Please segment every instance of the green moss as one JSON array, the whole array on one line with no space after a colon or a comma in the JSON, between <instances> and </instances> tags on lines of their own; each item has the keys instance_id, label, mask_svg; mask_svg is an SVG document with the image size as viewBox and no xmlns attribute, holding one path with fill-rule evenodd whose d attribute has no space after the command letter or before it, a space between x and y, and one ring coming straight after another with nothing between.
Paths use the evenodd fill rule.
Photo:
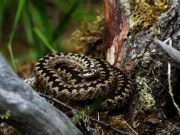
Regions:
<instances>
[{"instance_id":1,"label":"green moss","mask_svg":"<svg viewBox=\"0 0 180 135\"><path fill-rule=\"evenodd\" d=\"M169 6L169 0L157 0L154 2L151 1L153 0L146 0L138 1L140 0L135 0L130 3L130 4L131 9L132 17L134 24L131 32L135 34L139 32L147 29L154 25L154 24L157 20L161 13L162 13L168 10Z\"/></svg>"},{"instance_id":2,"label":"green moss","mask_svg":"<svg viewBox=\"0 0 180 135\"><path fill-rule=\"evenodd\" d=\"M8 117L11 117L11 112L9 110L7 111L3 114L0 114L0 119L6 120L10 118Z\"/></svg>"}]
</instances>

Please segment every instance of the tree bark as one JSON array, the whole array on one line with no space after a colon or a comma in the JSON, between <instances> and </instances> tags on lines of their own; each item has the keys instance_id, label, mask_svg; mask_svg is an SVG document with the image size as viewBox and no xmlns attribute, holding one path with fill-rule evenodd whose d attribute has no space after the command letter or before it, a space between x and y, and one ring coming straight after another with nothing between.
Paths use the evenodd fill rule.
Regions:
<instances>
[{"instance_id":1,"label":"tree bark","mask_svg":"<svg viewBox=\"0 0 180 135\"><path fill-rule=\"evenodd\" d=\"M13 71L10 67L5 61L5 60L0 53L0 114L2 115L6 113L7 111L11 114L10 115L7 119L1 119L1 121L4 121L13 126L23 133L26 133L30 135L81 135L81 133L73 124L68 118L66 115L59 111L49 103L43 98L39 96L37 92L36 92L29 86L22 81Z\"/></svg>"},{"instance_id":2,"label":"tree bark","mask_svg":"<svg viewBox=\"0 0 180 135\"><path fill-rule=\"evenodd\" d=\"M129 0L125 1L121 0L104 0L105 10L105 32L104 41L106 50L106 58L111 64L116 66L120 68L125 71L132 71L142 59L138 58L140 54L143 54L150 50L151 51L155 51L154 54L156 53L161 56L164 57L164 56L158 46L154 44L154 37L157 36L160 40L164 40L170 37L172 38L173 46L179 50L180 49L179 45L180 41L179 37L180 33L180 13L179 9L180 1L176 0L170 0L169 8L166 12L162 13L154 24L154 26L144 30L140 31L135 34L132 34L134 28L133 24L135 23L132 17L133 11L130 10L130 5L131 1ZM153 27L156 26L160 33L157 34ZM138 16L141 17L141 15Z\"/></svg>"},{"instance_id":3,"label":"tree bark","mask_svg":"<svg viewBox=\"0 0 180 135\"><path fill-rule=\"evenodd\" d=\"M139 7L146 9L139 12L135 12L131 10L131 0L104 0L105 6L105 30L104 43L106 50L106 57L107 61L113 65L128 73L131 77L134 86L133 90L134 94L131 101L128 112L130 112L128 119L133 125L135 120L139 122L138 126L136 125L133 127L142 132L139 134L157 134L160 132L154 128L153 130L148 130L153 127L147 124L143 124L148 116L146 112L151 111L153 112L153 115L158 115L153 109L155 108L167 113L170 118L174 118L174 121L179 121L174 117L177 116L177 111L168 114L169 109L173 110L174 105L169 103L173 102L169 100L168 85L168 77L167 75L168 71L167 67L169 62L176 66L176 67L172 67L171 74L171 81L176 102L180 103L178 98L179 94L179 75L180 73L178 69L180 64L179 58L180 42L180 0L170 0L168 4L165 3L164 7L162 6L165 1L161 1L161 6L154 3L158 1L150 1L153 2L146 7L147 8L142 7L143 2L147 3L147 1L143 1L139 1ZM159 11L158 8L167 7L167 9L160 13L153 23L145 29L141 29L138 31L134 32L136 29L135 25L136 21L143 21L150 20L149 22L147 21L146 24L150 23L151 21L150 17L146 14L150 6L151 10L152 16L154 16L155 12ZM171 39L173 49L163 44L158 40L164 41L168 39ZM162 130L167 128L162 124ZM157 121L160 121L161 117L158 116ZM139 16L134 19L133 15ZM134 8L137 10L140 8L136 7ZM157 10L153 7L156 6ZM146 128L142 127L145 125ZM152 6L151 4L155 4Z\"/></svg>"}]
</instances>

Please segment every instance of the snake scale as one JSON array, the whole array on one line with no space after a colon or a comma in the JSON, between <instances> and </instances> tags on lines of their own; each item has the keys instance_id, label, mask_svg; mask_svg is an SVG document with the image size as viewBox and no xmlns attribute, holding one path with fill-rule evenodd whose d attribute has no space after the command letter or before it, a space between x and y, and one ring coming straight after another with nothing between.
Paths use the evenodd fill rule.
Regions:
<instances>
[{"instance_id":1,"label":"snake scale","mask_svg":"<svg viewBox=\"0 0 180 135\"><path fill-rule=\"evenodd\" d=\"M103 97L107 97L103 103L101 104L102 108L111 109L118 108L125 103L132 93L130 78L120 70L112 66L103 60L98 58L94 58L86 56L80 54L68 53L60 53L50 54L42 58L36 63L34 72L37 80L37 84L41 84L41 89L40 91L46 94L51 95L59 100L63 99L65 100L69 99L73 101L93 101L96 99Z\"/></svg>"}]
</instances>

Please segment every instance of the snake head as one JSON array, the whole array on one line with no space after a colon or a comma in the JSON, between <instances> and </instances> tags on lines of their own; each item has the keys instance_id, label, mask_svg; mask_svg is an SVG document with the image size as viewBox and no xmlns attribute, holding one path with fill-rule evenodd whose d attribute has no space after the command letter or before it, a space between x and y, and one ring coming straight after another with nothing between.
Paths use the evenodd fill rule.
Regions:
<instances>
[{"instance_id":1,"label":"snake head","mask_svg":"<svg viewBox=\"0 0 180 135\"><path fill-rule=\"evenodd\" d=\"M86 79L91 78L98 77L100 74L98 68L94 68L96 67L93 68L89 69L91 68L87 69L84 69L82 73L82 78Z\"/></svg>"}]
</instances>

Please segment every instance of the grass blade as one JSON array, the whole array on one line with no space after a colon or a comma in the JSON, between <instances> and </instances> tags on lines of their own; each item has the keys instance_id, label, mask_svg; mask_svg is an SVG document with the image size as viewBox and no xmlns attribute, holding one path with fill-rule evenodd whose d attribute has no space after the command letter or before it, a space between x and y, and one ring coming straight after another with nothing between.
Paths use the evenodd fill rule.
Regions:
<instances>
[{"instance_id":1,"label":"grass blade","mask_svg":"<svg viewBox=\"0 0 180 135\"><path fill-rule=\"evenodd\" d=\"M26 36L26 38L28 42L30 45L34 45L34 37L33 26L33 22L31 14L31 1L27 1L27 2L23 11L22 17L23 25L24 23L24 28Z\"/></svg>"},{"instance_id":2,"label":"grass blade","mask_svg":"<svg viewBox=\"0 0 180 135\"><path fill-rule=\"evenodd\" d=\"M45 46L46 44L46 46L51 52L55 53L57 52L53 49L48 40L45 36L40 30L39 28L34 28L34 31L35 33L44 44Z\"/></svg>"},{"instance_id":3,"label":"grass blade","mask_svg":"<svg viewBox=\"0 0 180 135\"><path fill-rule=\"evenodd\" d=\"M52 34L51 28L51 24L50 26L49 20L46 9L46 5L45 0L38 0L37 3L37 9L39 13L41 21L45 31L46 36L48 39L49 40L50 40L52 35L51 32Z\"/></svg>"},{"instance_id":4,"label":"grass blade","mask_svg":"<svg viewBox=\"0 0 180 135\"><path fill-rule=\"evenodd\" d=\"M70 20L71 16L73 13L77 8L81 2L83 0L76 0L68 12L63 18L63 19L60 20L58 25L57 26L57 27L54 32L53 34L52 41L53 42L55 42L60 34L64 31L65 27L68 23Z\"/></svg>"},{"instance_id":5,"label":"grass blade","mask_svg":"<svg viewBox=\"0 0 180 135\"><path fill-rule=\"evenodd\" d=\"M15 61L12 49L12 43L14 36L17 26L17 25L19 21L22 10L24 6L25 0L19 0L18 7L16 14L15 19L12 30L10 34L10 37L8 41L8 48L10 55L12 65L15 70L16 70L15 65Z\"/></svg>"}]
</instances>

